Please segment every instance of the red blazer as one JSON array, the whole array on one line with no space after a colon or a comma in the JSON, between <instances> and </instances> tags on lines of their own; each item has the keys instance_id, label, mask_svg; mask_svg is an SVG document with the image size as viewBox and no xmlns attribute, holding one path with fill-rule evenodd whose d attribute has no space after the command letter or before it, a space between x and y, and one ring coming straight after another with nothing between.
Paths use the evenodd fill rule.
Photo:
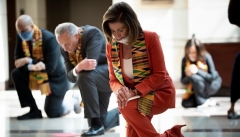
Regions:
<instances>
[{"instance_id":1,"label":"red blazer","mask_svg":"<svg viewBox=\"0 0 240 137\"><path fill-rule=\"evenodd\" d=\"M125 85L129 87L135 86L136 89L144 95L151 91L155 91L154 102L153 106L154 105L158 107L164 108L166 109L175 107L175 89L171 79L166 69L165 64L164 57L161 45L159 39L158 35L154 32L144 31L144 35L147 49L148 59L151 72L151 75L140 83L136 85L122 72ZM113 69L111 58L111 51L112 45L108 43L107 47L106 54L108 62L109 75L110 79L110 86L113 92L116 92L122 85L118 80L115 75ZM120 45L120 62L121 66L123 66L122 61L122 45Z\"/></svg>"}]
</instances>

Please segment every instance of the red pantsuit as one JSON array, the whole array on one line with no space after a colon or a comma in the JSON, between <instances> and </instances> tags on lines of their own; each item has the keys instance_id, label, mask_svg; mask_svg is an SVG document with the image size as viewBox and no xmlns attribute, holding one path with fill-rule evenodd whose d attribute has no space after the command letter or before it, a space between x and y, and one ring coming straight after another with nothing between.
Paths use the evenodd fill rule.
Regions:
<instances>
[{"instance_id":1,"label":"red pantsuit","mask_svg":"<svg viewBox=\"0 0 240 137\"><path fill-rule=\"evenodd\" d=\"M147 49L149 67L151 71L151 75L143 80L139 84L135 85L134 84L131 79L128 78L122 70L123 79L124 79L125 86L130 87L136 86L135 87L144 97L147 93L151 91L155 91L154 98L154 102L152 108L152 116L145 116L140 113L137 108L137 99L129 101L126 107L119 110L127 122L128 123L127 128L127 137L170 137L181 136L180 129L180 125L179 127L175 127L161 135L157 132L151 123L151 120L154 115L162 113L169 108L175 108L175 89L171 79L166 69L164 59L163 53L159 39L156 33L144 31L144 36ZM115 75L113 69L111 58L111 51L112 45L108 43L107 48L107 53L106 53L108 61L109 68L110 86L114 93L123 85L118 81ZM123 68L122 57L122 45L120 45L119 55L121 67Z\"/></svg>"},{"instance_id":2,"label":"red pantsuit","mask_svg":"<svg viewBox=\"0 0 240 137\"><path fill-rule=\"evenodd\" d=\"M137 99L136 99L128 102L127 107L123 108L125 109L120 109L120 111L127 122L128 123L126 128L127 130L127 137L140 137L137 135L141 135L141 137L160 137L160 134L156 131L151 122L152 116L145 116L139 113L138 109L137 108ZM159 110L158 108L154 106L152 109L152 114L159 114Z\"/></svg>"}]
</instances>

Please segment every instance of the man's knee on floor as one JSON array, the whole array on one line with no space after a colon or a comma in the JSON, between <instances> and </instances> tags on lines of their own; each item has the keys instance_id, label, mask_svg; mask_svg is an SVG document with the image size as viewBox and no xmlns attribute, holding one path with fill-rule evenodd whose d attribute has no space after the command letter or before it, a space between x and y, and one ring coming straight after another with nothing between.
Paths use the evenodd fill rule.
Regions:
<instances>
[{"instance_id":1,"label":"man's knee on floor","mask_svg":"<svg viewBox=\"0 0 240 137\"><path fill-rule=\"evenodd\" d=\"M56 113L51 111L46 111L45 109L46 115L50 118L55 118L60 117L60 115Z\"/></svg>"},{"instance_id":2,"label":"man's knee on floor","mask_svg":"<svg viewBox=\"0 0 240 137\"><path fill-rule=\"evenodd\" d=\"M61 116L60 111L59 113L59 109L46 109L45 107L44 111L45 109L46 115L50 118L56 118Z\"/></svg>"}]
</instances>

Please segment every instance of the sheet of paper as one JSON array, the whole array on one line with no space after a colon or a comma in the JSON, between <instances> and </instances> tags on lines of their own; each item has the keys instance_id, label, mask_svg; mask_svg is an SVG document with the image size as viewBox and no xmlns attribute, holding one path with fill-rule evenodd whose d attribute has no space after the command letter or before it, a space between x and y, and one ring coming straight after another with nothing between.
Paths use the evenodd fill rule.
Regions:
<instances>
[{"instance_id":1,"label":"sheet of paper","mask_svg":"<svg viewBox=\"0 0 240 137\"><path fill-rule=\"evenodd\" d=\"M134 96L128 99L128 101L133 100L141 97L139 95L135 95L137 96Z\"/></svg>"}]
</instances>

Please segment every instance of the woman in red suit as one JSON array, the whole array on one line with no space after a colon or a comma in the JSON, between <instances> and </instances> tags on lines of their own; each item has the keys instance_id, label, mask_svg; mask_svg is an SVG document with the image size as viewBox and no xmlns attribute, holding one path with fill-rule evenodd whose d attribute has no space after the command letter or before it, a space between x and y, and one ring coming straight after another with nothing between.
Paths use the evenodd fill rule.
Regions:
<instances>
[{"instance_id":1,"label":"woman in red suit","mask_svg":"<svg viewBox=\"0 0 240 137\"><path fill-rule=\"evenodd\" d=\"M157 132L151 123L151 118L155 115L162 113L168 109L175 107L175 89L171 79L166 69L164 59L162 48L157 34L153 32L143 31L135 13L131 7L126 2L119 2L109 7L103 17L103 23L102 25L105 36L108 42L107 49L107 56L109 68L110 86L117 98L119 110L127 122L127 137L169 137L182 136L181 131L181 125L177 125L161 134Z\"/></svg>"}]
</instances>

